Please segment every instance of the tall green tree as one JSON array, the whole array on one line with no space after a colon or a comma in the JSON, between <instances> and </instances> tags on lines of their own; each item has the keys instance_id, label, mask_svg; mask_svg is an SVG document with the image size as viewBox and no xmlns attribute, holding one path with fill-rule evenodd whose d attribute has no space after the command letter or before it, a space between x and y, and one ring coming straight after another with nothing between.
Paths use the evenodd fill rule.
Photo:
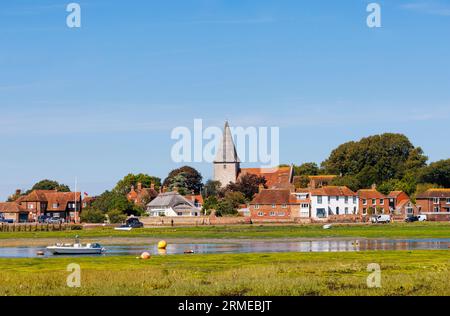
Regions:
<instances>
[{"instance_id":1,"label":"tall green tree","mask_svg":"<svg viewBox=\"0 0 450 316\"><path fill-rule=\"evenodd\" d=\"M172 170L162 184L166 187L170 187L175 180L178 180L174 177L182 173L185 178L185 184L182 186L186 188L189 193L192 191L196 194L200 193L203 187L202 179L203 179L202 175L194 168L187 166L185 166L180 168Z\"/></svg>"},{"instance_id":2,"label":"tall green tree","mask_svg":"<svg viewBox=\"0 0 450 316\"><path fill-rule=\"evenodd\" d=\"M71 192L69 186L68 186L64 184L60 184L59 182L52 180L45 179L40 181L33 185L33 187L28 192L28 193L34 190L56 190L60 192Z\"/></svg>"},{"instance_id":3,"label":"tall green tree","mask_svg":"<svg viewBox=\"0 0 450 316\"><path fill-rule=\"evenodd\" d=\"M243 194L247 201L251 201L256 193L258 193L260 184L266 187L267 180L262 176L258 176L254 174L246 174L240 177L236 183L232 183L228 184L226 188L224 193L229 192L240 192Z\"/></svg>"},{"instance_id":4,"label":"tall green tree","mask_svg":"<svg viewBox=\"0 0 450 316\"><path fill-rule=\"evenodd\" d=\"M311 162L307 163L303 163L302 165L298 166L294 166L294 175L297 176L305 176L318 175L320 171L320 170L319 166L315 163L314 162Z\"/></svg>"},{"instance_id":5,"label":"tall green tree","mask_svg":"<svg viewBox=\"0 0 450 316\"><path fill-rule=\"evenodd\" d=\"M216 196L218 195L222 185L221 185L220 181L210 180L208 180L205 184L202 193L204 198L206 198L210 196Z\"/></svg>"},{"instance_id":6,"label":"tall green tree","mask_svg":"<svg viewBox=\"0 0 450 316\"><path fill-rule=\"evenodd\" d=\"M403 179L405 175L417 173L424 166L427 159L420 147L415 147L406 136L399 134L386 133L386 134L371 136L356 142L349 142L341 145L334 149L328 158L321 164L326 173L356 176L362 187L368 187L374 183L379 185L388 180L393 179Z\"/></svg>"},{"instance_id":7,"label":"tall green tree","mask_svg":"<svg viewBox=\"0 0 450 316\"><path fill-rule=\"evenodd\" d=\"M140 183L145 187L150 187L152 183L155 185L155 190L159 190L161 183L161 179L157 177L151 176L147 174L132 174L130 173L118 182L113 190L115 192L125 196L130 192L132 186L136 187Z\"/></svg>"},{"instance_id":8,"label":"tall green tree","mask_svg":"<svg viewBox=\"0 0 450 316\"><path fill-rule=\"evenodd\" d=\"M450 187L450 159L442 160L432 163L428 166L421 170L420 175L420 183L434 183L440 186L448 188Z\"/></svg>"}]
</instances>

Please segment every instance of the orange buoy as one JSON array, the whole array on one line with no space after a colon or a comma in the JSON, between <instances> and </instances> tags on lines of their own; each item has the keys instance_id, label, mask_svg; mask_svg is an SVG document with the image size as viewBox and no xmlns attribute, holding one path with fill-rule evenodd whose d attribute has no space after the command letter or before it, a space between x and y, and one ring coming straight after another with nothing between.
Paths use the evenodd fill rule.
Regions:
<instances>
[{"instance_id":1,"label":"orange buoy","mask_svg":"<svg viewBox=\"0 0 450 316\"><path fill-rule=\"evenodd\" d=\"M148 260L146 259L150 259L151 255L147 252L143 252L141 255L141 259Z\"/></svg>"}]
</instances>

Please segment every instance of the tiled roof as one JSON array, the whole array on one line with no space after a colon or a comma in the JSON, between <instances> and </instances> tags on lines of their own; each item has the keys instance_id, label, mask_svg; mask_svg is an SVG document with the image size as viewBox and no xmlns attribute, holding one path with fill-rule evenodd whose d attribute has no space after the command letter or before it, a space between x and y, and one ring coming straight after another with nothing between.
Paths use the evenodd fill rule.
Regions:
<instances>
[{"instance_id":1,"label":"tiled roof","mask_svg":"<svg viewBox=\"0 0 450 316\"><path fill-rule=\"evenodd\" d=\"M391 191L388 196L390 198L396 198L402 193L404 192L402 191Z\"/></svg>"},{"instance_id":2,"label":"tiled roof","mask_svg":"<svg viewBox=\"0 0 450 316\"><path fill-rule=\"evenodd\" d=\"M417 199L437 198L450 198L450 189L430 189L425 192L416 196Z\"/></svg>"},{"instance_id":3,"label":"tiled roof","mask_svg":"<svg viewBox=\"0 0 450 316\"><path fill-rule=\"evenodd\" d=\"M383 199L387 197L375 189L362 189L357 192L360 198L367 199Z\"/></svg>"},{"instance_id":4,"label":"tiled roof","mask_svg":"<svg viewBox=\"0 0 450 316\"><path fill-rule=\"evenodd\" d=\"M336 175L311 175L307 177L311 178L309 179L318 180L332 180L338 176Z\"/></svg>"},{"instance_id":5,"label":"tiled roof","mask_svg":"<svg viewBox=\"0 0 450 316\"><path fill-rule=\"evenodd\" d=\"M0 203L0 212L3 213L16 213L25 212L27 211L25 207L22 206L15 202L7 202L3 203Z\"/></svg>"},{"instance_id":6,"label":"tiled roof","mask_svg":"<svg viewBox=\"0 0 450 316\"><path fill-rule=\"evenodd\" d=\"M44 202L48 203L47 208L48 211L65 211L69 202L73 203L81 199L81 192L59 192L52 190L34 190L29 194L25 196L20 197L15 203L30 202Z\"/></svg>"},{"instance_id":7,"label":"tiled roof","mask_svg":"<svg viewBox=\"0 0 450 316\"><path fill-rule=\"evenodd\" d=\"M288 189L266 189L257 194L256 194L254 198L250 204L264 204L269 205L274 204L278 205L283 204L300 204L301 202L294 197Z\"/></svg>"},{"instance_id":8,"label":"tiled roof","mask_svg":"<svg viewBox=\"0 0 450 316\"><path fill-rule=\"evenodd\" d=\"M185 197L189 200L196 202L194 201L196 201L201 204L203 204L204 203L202 195L186 195Z\"/></svg>"},{"instance_id":9,"label":"tiled roof","mask_svg":"<svg viewBox=\"0 0 450 316\"><path fill-rule=\"evenodd\" d=\"M281 188L286 189L291 187L291 176L292 172L291 167L282 167L278 168L242 168L239 177L248 174L253 174L259 176L263 176L266 180L266 186L269 188Z\"/></svg>"},{"instance_id":10,"label":"tiled roof","mask_svg":"<svg viewBox=\"0 0 450 316\"><path fill-rule=\"evenodd\" d=\"M356 196L357 194L345 186L328 186L320 188L314 189L310 189L311 195L320 196Z\"/></svg>"}]
</instances>

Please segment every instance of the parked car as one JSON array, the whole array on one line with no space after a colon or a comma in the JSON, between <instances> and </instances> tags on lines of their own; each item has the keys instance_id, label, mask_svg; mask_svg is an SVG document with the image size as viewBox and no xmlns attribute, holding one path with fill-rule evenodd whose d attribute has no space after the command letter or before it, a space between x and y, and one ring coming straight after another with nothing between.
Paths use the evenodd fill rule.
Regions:
<instances>
[{"instance_id":1,"label":"parked car","mask_svg":"<svg viewBox=\"0 0 450 316\"><path fill-rule=\"evenodd\" d=\"M415 222L419 221L418 216L410 216L406 218L405 221L405 222L412 223L410 222Z\"/></svg>"},{"instance_id":2,"label":"parked car","mask_svg":"<svg viewBox=\"0 0 450 316\"><path fill-rule=\"evenodd\" d=\"M390 223L391 221L391 216L389 215L378 215L371 218L372 223Z\"/></svg>"},{"instance_id":3,"label":"parked car","mask_svg":"<svg viewBox=\"0 0 450 316\"><path fill-rule=\"evenodd\" d=\"M126 224L126 226L133 228L143 228L144 226L144 224L143 223L139 221L139 219L135 217L130 217L132 218L127 219Z\"/></svg>"},{"instance_id":4,"label":"parked car","mask_svg":"<svg viewBox=\"0 0 450 316\"><path fill-rule=\"evenodd\" d=\"M0 217L0 223L6 223L10 224L14 223L14 220L12 219L5 219L4 217Z\"/></svg>"},{"instance_id":5,"label":"parked car","mask_svg":"<svg viewBox=\"0 0 450 316\"><path fill-rule=\"evenodd\" d=\"M48 219L47 223L52 224L60 224L64 222L65 221L61 218L52 217Z\"/></svg>"},{"instance_id":6,"label":"parked car","mask_svg":"<svg viewBox=\"0 0 450 316\"><path fill-rule=\"evenodd\" d=\"M39 215L37 220L39 224L40 223L48 223L48 221L51 217L47 215Z\"/></svg>"}]
</instances>

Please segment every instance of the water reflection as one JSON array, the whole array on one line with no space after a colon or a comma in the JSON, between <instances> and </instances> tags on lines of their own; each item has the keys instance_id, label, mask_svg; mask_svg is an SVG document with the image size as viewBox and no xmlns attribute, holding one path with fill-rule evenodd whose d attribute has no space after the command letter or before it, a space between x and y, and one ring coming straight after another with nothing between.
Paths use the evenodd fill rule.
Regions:
<instances>
[{"instance_id":1,"label":"water reflection","mask_svg":"<svg viewBox=\"0 0 450 316\"><path fill-rule=\"evenodd\" d=\"M212 243L188 244L169 244L166 250L157 249L157 245L146 245L107 246L107 251L104 255L108 256L127 255L139 255L145 251L155 255L168 255L188 253L204 254L225 253L253 253L276 252L349 252L373 250L427 250L448 249L450 246L450 239L420 239L398 240L389 240L385 239L373 240L364 239L360 240L321 240L282 242L243 241L238 243L224 243L220 244ZM27 258L36 257L37 251L45 251L44 247L5 247L0 249L0 258ZM46 256L51 256L46 251Z\"/></svg>"}]
</instances>

